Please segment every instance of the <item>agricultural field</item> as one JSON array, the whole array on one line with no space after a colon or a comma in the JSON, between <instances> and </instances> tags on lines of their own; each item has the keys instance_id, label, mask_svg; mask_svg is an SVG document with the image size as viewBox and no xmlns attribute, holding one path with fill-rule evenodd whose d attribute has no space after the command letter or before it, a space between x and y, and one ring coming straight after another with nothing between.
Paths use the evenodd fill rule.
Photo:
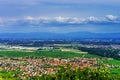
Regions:
<instances>
[{"instance_id":1,"label":"agricultural field","mask_svg":"<svg viewBox=\"0 0 120 80\"><path fill-rule=\"evenodd\" d=\"M88 52L84 52L77 49L69 49L71 48L68 49L62 48L60 49L61 51L70 52L82 54L88 54Z\"/></svg>"},{"instance_id":2,"label":"agricultural field","mask_svg":"<svg viewBox=\"0 0 120 80\"><path fill-rule=\"evenodd\" d=\"M102 62L104 64L111 65L112 67L113 68L110 68L111 73L116 74L120 74L120 60L117 60L114 59L110 60L103 60L99 61ZM114 66L115 67L113 67L113 66Z\"/></svg>"},{"instance_id":3,"label":"agricultural field","mask_svg":"<svg viewBox=\"0 0 120 80\"><path fill-rule=\"evenodd\" d=\"M101 61L105 64L108 64L113 65L120 66L120 60L117 60L113 59L111 60L103 60Z\"/></svg>"},{"instance_id":4,"label":"agricultural field","mask_svg":"<svg viewBox=\"0 0 120 80\"><path fill-rule=\"evenodd\" d=\"M100 57L98 56L89 54L85 52L79 52L79 54L77 50L77 53L75 50L71 51L72 50L68 51L70 50L65 51L61 50L30 50L32 51L28 50L0 50L0 56L3 57L1 56L12 57L26 57L27 56L40 58L41 57L45 57L60 58L67 58L80 57L91 58Z\"/></svg>"}]
</instances>

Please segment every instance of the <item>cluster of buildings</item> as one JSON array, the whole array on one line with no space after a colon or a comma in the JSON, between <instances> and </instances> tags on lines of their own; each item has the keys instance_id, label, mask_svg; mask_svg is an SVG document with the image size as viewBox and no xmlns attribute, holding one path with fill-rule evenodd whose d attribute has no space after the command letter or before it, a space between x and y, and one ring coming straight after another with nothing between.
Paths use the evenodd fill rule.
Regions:
<instances>
[{"instance_id":1,"label":"cluster of buildings","mask_svg":"<svg viewBox=\"0 0 120 80\"><path fill-rule=\"evenodd\" d=\"M14 71L19 70L17 71L22 71L22 73L16 75L19 77L23 79L26 77L33 76L41 76L43 74L53 74L57 71L58 67L59 66L65 64L70 64L71 68L73 66L75 66L79 68L83 68L88 67L95 68L95 66L93 65L97 64L97 59L95 58L78 58L66 59L50 58L45 58L35 59L27 58L24 58L20 59L10 59L0 60L0 70L4 70L9 72L10 71Z\"/></svg>"},{"instance_id":2,"label":"cluster of buildings","mask_svg":"<svg viewBox=\"0 0 120 80\"><path fill-rule=\"evenodd\" d=\"M50 46L46 47L30 47L18 46L14 46L6 45L2 45L1 47L0 45L0 50L11 49L15 50L15 49L19 50L17 49L22 50L50 50L55 48L52 47L48 47Z\"/></svg>"},{"instance_id":3,"label":"cluster of buildings","mask_svg":"<svg viewBox=\"0 0 120 80\"><path fill-rule=\"evenodd\" d=\"M120 45L115 44L107 45L98 45L90 44L92 45L88 44L90 45L86 44L82 45L84 44L79 45L82 47L91 48L105 48L116 49L120 49Z\"/></svg>"}]
</instances>

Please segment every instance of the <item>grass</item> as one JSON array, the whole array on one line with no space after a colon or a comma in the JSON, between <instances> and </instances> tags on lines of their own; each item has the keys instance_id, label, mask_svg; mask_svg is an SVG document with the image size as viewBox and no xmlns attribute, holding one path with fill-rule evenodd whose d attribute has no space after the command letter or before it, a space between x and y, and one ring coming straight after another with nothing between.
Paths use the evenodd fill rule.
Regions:
<instances>
[{"instance_id":1,"label":"grass","mask_svg":"<svg viewBox=\"0 0 120 80\"><path fill-rule=\"evenodd\" d=\"M14 57L23 57L27 56L40 57L47 57L60 58L68 58L79 57L92 58L98 57L99 56L88 54L80 54L69 51L65 52L67 51L55 50L39 50L33 51L29 52L31 51L16 50L1 50L0 52L0 56Z\"/></svg>"},{"instance_id":2,"label":"grass","mask_svg":"<svg viewBox=\"0 0 120 80\"><path fill-rule=\"evenodd\" d=\"M88 52L84 52L76 49L69 49L61 48L61 51L71 52L76 53L84 54L88 54Z\"/></svg>"},{"instance_id":3,"label":"grass","mask_svg":"<svg viewBox=\"0 0 120 80\"><path fill-rule=\"evenodd\" d=\"M103 60L99 61L104 63L102 64L107 64L116 66L120 66L120 60L117 60L114 59L110 60ZM110 68L110 70L113 75L120 74L120 68L115 68L117 67L113 68Z\"/></svg>"},{"instance_id":4,"label":"grass","mask_svg":"<svg viewBox=\"0 0 120 80\"><path fill-rule=\"evenodd\" d=\"M111 68L110 70L112 74L117 75L115 74L120 74L120 68Z\"/></svg>"},{"instance_id":5,"label":"grass","mask_svg":"<svg viewBox=\"0 0 120 80\"><path fill-rule=\"evenodd\" d=\"M103 63L107 64L120 66L120 60L116 60L114 59L112 60L102 60Z\"/></svg>"}]
</instances>

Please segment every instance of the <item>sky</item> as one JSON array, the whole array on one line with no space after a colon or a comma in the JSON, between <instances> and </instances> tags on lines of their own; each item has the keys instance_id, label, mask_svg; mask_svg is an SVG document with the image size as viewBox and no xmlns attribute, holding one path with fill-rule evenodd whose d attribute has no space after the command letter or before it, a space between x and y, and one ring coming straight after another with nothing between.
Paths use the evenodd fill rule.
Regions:
<instances>
[{"instance_id":1,"label":"sky","mask_svg":"<svg viewBox=\"0 0 120 80\"><path fill-rule=\"evenodd\" d=\"M20 33L39 32L50 32L59 33L78 32L84 32L103 33L120 33L120 0L0 0L0 33Z\"/></svg>"}]
</instances>

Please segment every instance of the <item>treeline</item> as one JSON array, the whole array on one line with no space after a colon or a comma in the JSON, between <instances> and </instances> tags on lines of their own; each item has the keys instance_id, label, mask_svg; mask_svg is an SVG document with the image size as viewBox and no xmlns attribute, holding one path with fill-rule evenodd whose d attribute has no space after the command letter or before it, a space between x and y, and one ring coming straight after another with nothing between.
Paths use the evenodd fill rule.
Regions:
<instances>
[{"instance_id":1,"label":"treeline","mask_svg":"<svg viewBox=\"0 0 120 80\"><path fill-rule=\"evenodd\" d=\"M112 58L120 60L120 50L116 49L112 49L100 48L89 48L83 47L79 47L79 50L87 52L90 54L94 54L97 55L104 57Z\"/></svg>"}]
</instances>

